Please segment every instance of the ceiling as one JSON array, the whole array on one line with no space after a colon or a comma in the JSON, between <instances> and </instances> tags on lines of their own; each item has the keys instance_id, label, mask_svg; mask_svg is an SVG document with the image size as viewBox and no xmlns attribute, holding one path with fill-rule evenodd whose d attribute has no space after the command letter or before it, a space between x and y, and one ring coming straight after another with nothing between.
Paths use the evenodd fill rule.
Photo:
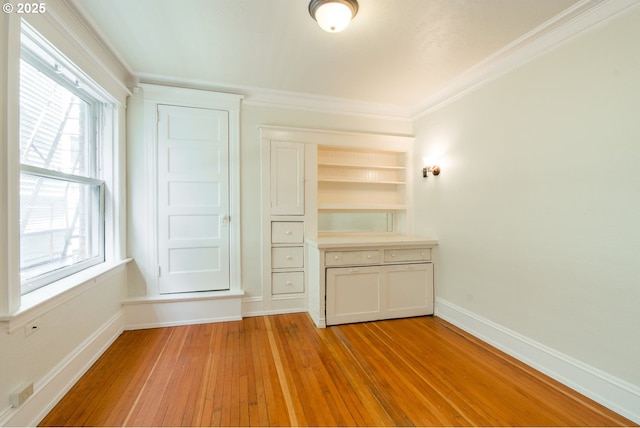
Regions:
<instances>
[{"instance_id":1,"label":"ceiling","mask_svg":"<svg viewBox=\"0 0 640 428\"><path fill-rule=\"evenodd\" d=\"M413 109L470 69L551 26L590 0L359 0L359 13L343 33L328 33L321 30L308 14L308 0L71 0L93 28L135 77L142 81L182 83L188 86L203 86L244 94L257 90L271 93Z\"/></svg>"}]
</instances>

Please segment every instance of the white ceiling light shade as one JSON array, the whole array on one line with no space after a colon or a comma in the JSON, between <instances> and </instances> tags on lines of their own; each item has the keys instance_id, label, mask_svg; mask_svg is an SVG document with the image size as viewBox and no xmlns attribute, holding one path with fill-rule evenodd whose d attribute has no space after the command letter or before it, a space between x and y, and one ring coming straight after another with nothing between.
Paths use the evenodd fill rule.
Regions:
<instances>
[{"instance_id":1,"label":"white ceiling light shade","mask_svg":"<svg viewBox=\"0 0 640 428\"><path fill-rule=\"evenodd\" d=\"M317 22L322 29L328 32L339 32L345 29L349 24L352 18L357 14L358 8L357 0L312 0L309 4L309 13Z\"/></svg>"}]
</instances>

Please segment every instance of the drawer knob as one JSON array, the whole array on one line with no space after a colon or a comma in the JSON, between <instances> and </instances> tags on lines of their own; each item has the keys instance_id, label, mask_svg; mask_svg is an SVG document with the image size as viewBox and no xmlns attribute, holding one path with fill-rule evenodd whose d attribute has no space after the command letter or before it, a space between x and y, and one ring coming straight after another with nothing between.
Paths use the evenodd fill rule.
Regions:
<instances>
[{"instance_id":1,"label":"drawer knob","mask_svg":"<svg viewBox=\"0 0 640 428\"><path fill-rule=\"evenodd\" d=\"M334 260L339 260L339 256L335 255L337 256L334 256Z\"/></svg>"},{"instance_id":2,"label":"drawer knob","mask_svg":"<svg viewBox=\"0 0 640 428\"><path fill-rule=\"evenodd\" d=\"M290 230L286 230L285 233L287 235L291 235L292 232Z\"/></svg>"},{"instance_id":3,"label":"drawer knob","mask_svg":"<svg viewBox=\"0 0 640 428\"><path fill-rule=\"evenodd\" d=\"M292 256L288 255L286 256L286 260L291 260L292 258Z\"/></svg>"},{"instance_id":4,"label":"drawer knob","mask_svg":"<svg viewBox=\"0 0 640 428\"><path fill-rule=\"evenodd\" d=\"M291 281L286 281L285 285L290 286L292 285Z\"/></svg>"},{"instance_id":5,"label":"drawer knob","mask_svg":"<svg viewBox=\"0 0 640 428\"><path fill-rule=\"evenodd\" d=\"M369 253L367 256L368 259L371 259L372 257L371 253L370 255Z\"/></svg>"},{"instance_id":6,"label":"drawer knob","mask_svg":"<svg viewBox=\"0 0 640 428\"><path fill-rule=\"evenodd\" d=\"M395 257L397 255L395 253L391 253L391 257Z\"/></svg>"}]
</instances>

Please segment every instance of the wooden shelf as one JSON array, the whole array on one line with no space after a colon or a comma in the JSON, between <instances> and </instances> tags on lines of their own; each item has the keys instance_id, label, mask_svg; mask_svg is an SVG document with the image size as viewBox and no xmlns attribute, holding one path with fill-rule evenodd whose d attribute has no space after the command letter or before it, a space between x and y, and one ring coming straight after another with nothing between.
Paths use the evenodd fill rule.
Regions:
<instances>
[{"instance_id":1,"label":"wooden shelf","mask_svg":"<svg viewBox=\"0 0 640 428\"><path fill-rule=\"evenodd\" d=\"M323 182L332 183L362 183L374 185L382 184L395 185L403 185L407 183L403 181L373 181L369 180L347 179L343 179L323 178L319 178L318 181L319 183Z\"/></svg>"},{"instance_id":2,"label":"wooden shelf","mask_svg":"<svg viewBox=\"0 0 640 428\"><path fill-rule=\"evenodd\" d=\"M389 165L373 165L357 164L347 163L319 162L317 166L326 167L344 168L369 169L379 169L383 170L387 169L394 170L405 170L406 168L405 166Z\"/></svg>"},{"instance_id":3,"label":"wooden shelf","mask_svg":"<svg viewBox=\"0 0 640 428\"><path fill-rule=\"evenodd\" d=\"M394 211L407 210L408 184L406 180L407 172L407 157L405 152L400 151L373 149L362 147L339 147L318 145L317 173L318 193L318 211Z\"/></svg>"},{"instance_id":4,"label":"wooden shelf","mask_svg":"<svg viewBox=\"0 0 640 428\"><path fill-rule=\"evenodd\" d=\"M336 211L340 210L349 211L360 211L358 210L367 211L376 210L380 211L393 210L407 210L407 204L319 204L317 208L321 211L325 210L328 211Z\"/></svg>"}]
</instances>

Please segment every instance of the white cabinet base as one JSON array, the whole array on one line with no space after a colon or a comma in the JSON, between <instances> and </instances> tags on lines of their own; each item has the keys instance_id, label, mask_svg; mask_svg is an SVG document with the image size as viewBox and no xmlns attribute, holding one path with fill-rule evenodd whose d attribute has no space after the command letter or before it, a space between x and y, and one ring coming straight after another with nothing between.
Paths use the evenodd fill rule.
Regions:
<instances>
[{"instance_id":1,"label":"white cabinet base","mask_svg":"<svg viewBox=\"0 0 640 428\"><path fill-rule=\"evenodd\" d=\"M413 263L409 264L339 268L328 268L326 276L326 324L330 325L433 314L433 265L429 263Z\"/></svg>"},{"instance_id":2,"label":"white cabinet base","mask_svg":"<svg viewBox=\"0 0 640 428\"><path fill-rule=\"evenodd\" d=\"M373 236L348 239L347 237L322 238L306 241L309 262L309 312L317 327L347 323L433 314L434 300L434 262L436 241L414 237L396 236Z\"/></svg>"}]
</instances>

